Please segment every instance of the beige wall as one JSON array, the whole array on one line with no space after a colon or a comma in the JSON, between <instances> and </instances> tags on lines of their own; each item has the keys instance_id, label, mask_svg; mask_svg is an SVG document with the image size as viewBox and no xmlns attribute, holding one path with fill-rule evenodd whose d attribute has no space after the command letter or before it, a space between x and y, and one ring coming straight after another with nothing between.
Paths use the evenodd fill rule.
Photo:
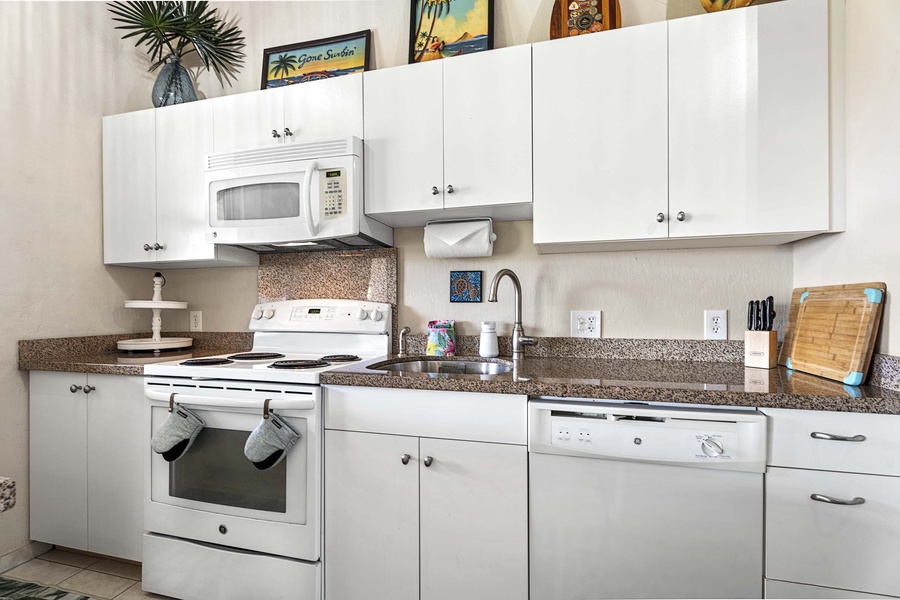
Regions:
<instances>
[{"instance_id":1,"label":"beige wall","mask_svg":"<svg viewBox=\"0 0 900 600\"><path fill-rule=\"evenodd\" d=\"M900 159L900 84L900 44L895 27L900 21L900 3L895 0L847 0L847 229L845 233L819 237L796 245L794 255L794 286L823 285L875 281L886 281L888 292L881 335L876 352L900 355L900 316L892 314L899 309L890 297L900 286Z\"/></svg>"}]
</instances>

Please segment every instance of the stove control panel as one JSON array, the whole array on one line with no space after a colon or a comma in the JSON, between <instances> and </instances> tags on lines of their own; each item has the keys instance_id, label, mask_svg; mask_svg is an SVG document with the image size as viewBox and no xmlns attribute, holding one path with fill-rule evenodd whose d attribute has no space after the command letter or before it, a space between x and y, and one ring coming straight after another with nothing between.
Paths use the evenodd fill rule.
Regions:
<instances>
[{"instance_id":1,"label":"stove control panel","mask_svg":"<svg viewBox=\"0 0 900 600\"><path fill-rule=\"evenodd\" d=\"M292 300L259 304L252 310L249 328L253 331L265 331L352 332L389 334L391 330L391 308L389 304L363 301L328 299L330 300Z\"/></svg>"}]
</instances>

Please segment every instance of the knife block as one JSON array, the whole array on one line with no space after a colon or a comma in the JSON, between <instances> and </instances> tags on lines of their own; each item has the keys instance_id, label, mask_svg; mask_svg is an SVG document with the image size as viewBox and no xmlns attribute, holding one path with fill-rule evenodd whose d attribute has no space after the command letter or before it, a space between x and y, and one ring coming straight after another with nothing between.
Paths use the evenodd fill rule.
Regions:
<instances>
[{"instance_id":1,"label":"knife block","mask_svg":"<svg viewBox=\"0 0 900 600\"><path fill-rule=\"evenodd\" d=\"M777 331L745 331L745 366L750 367L764 369L774 369L777 363Z\"/></svg>"}]
</instances>

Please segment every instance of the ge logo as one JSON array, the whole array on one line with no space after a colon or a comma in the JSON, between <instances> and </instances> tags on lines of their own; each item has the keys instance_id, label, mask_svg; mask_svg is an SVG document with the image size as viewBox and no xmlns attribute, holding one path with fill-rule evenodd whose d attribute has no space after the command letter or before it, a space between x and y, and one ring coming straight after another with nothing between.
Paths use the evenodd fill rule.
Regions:
<instances>
[{"instance_id":1,"label":"ge logo","mask_svg":"<svg viewBox=\"0 0 900 600\"><path fill-rule=\"evenodd\" d=\"M642 443L642 439L638 437L635 437L633 441L635 445L639 445Z\"/></svg>"}]
</instances>

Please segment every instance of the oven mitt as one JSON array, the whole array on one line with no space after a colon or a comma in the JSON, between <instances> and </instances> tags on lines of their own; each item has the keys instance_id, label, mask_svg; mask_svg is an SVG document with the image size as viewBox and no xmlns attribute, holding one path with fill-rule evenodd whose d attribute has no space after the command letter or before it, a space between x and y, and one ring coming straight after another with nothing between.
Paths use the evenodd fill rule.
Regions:
<instances>
[{"instance_id":1,"label":"oven mitt","mask_svg":"<svg viewBox=\"0 0 900 600\"><path fill-rule=\"evenodd\" d=\"M185 454L205 425L204 421L186 408L175 402L174 409L165 422L153 434L151 445L153 451L162 455L167 462L173 462Z\"/></svg>"},{"instance_id":2,"label":"oven mitt","mask_svg":"<svg viewBox=\"0 0 900 600\"><path fill-rule=\"evenodd\" d=\"M287 422L283 420L275 413L270 411L268 419L264 418L248 438L244 450L245 456L252 462L257 469L262 470L270 469L282 461L293 446L301 437Z\"/></svg>"}]
</instances>

